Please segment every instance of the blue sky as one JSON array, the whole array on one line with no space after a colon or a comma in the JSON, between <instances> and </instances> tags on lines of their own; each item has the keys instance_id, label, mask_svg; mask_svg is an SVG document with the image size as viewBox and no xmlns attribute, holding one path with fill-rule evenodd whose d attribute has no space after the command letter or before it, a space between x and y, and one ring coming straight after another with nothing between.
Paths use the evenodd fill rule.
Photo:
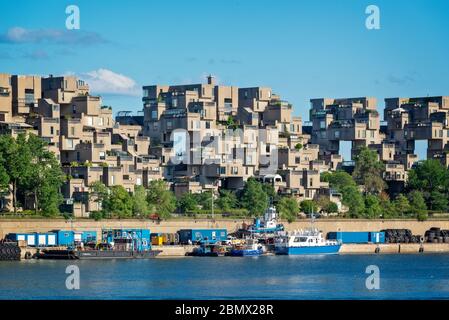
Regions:
<instances>
[{"instance_id":1,"label":"blue sky","mask_svg":"<svg viewBox=\"0 0 449 320\"><path fill-rule=\"evenodd\" d=\"M132 1L108 1L104 0L76 1L7 1L3 0L0 15L0 72L16 74L38 74L42 75L74 73L94 82L95 92L103 96L104 104L112 105L115 110L141 110L140 86L150 84L177 84L203 81L205 75L212 72L221 83L242 86L270 86L277 93L294 104L296 114L308 120L309 98L328 97L377 96L379 108L383 109L385 97L402 96L449 95L449 1L389 0L281 1L258 0ZM81 30L65 31L66 6L76 4L80 8ZM381 30L368 30L365 26L365 8L372 3L380 8Z\"/></svg>"}]
</instances>

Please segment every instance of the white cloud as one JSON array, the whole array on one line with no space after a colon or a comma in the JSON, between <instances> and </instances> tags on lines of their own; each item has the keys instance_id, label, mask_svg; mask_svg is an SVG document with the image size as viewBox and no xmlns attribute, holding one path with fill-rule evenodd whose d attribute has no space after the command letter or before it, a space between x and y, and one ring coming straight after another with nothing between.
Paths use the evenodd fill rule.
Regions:
<instances>
[{"instance_id":1,"label":"white cloud","mask_svg":"<svg viewBox=\"0 0 449 320\"><path fill-rule=\"evenodd\" d=\"M139 96L141 93L140 87L137 84L133 79L122 74L119 74L107 69L100 68L99 69L84 73L79 75L80 78L89 84L90 90L92 93L101 94L109 94L124 95Z\"/></svg>"},{"instance_id":2,"label":"white cloud","mask_svg":"<svg viewBox=\"0 0 449 320\"><path fill-rule=\"evenodd\" d=\"M0 43L20 44L27 43L44 43L66 45L93 45L107 42L102 36L97 33L93 32L79 30L73 31L62 29L28 29L21 27L12 27L2 34L0 34Z\"/></svg>"}]
</instances>

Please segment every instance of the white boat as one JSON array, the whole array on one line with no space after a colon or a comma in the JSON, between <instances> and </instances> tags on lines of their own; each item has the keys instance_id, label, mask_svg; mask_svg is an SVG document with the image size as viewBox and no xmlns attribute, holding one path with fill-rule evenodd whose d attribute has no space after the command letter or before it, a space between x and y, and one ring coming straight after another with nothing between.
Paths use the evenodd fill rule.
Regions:
<instances>
[{"instance_id":1,"label":"white boat","mask_svg":"<svg viewBox=\"0 0 449 320\"><path fill-rule=\"evenodd\" d=\"M326 240L321 232L314 228L303 230L287 233L280 233L275 241L275 253L279 255L300 255L323 254L338 254L341 246L340 242L333 240Z\"/></svg>"}]
</instances>

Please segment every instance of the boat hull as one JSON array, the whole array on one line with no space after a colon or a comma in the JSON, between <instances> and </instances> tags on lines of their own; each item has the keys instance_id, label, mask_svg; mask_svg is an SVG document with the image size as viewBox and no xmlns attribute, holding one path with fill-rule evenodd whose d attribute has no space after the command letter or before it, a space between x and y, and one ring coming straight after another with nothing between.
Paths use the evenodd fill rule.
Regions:
<instances>
[{"instance_id":1,"label":"boat hull","mask_svg":"<svg viewBox=\"0 0 449 320\"><path fill-rule=\"evenodd\" d=\"M248 250L244 249L246 250L231 250L230 255L233 256L243 257L246 256L259 256L263 253L262 252L261 250L255 250L257 249L252 250Z\"/></svg>"},{"instance_id":2,"label":"boat hull","mask_svg":"<svg viewBox=\"0 0 449 320\"><path fill-rule=\"evenodd\" d=\"M311 255L334 254L338 254L340 249L341 245L328 245L324 246L313 246L291 247L276 247L274 252L278 255Z\"/></svg>"},{"instance_id":3,"label":"boat hull","mask_svg":"<svg viewBox=\"0 0 449 320\"><path fill-rule=\"evenodd\" d=\"M160 253L163 251L159 250L152 250L139 252L137 251L108 250L85 250L81 251L71 250L46 250L43 252L38 254L37 257L39 259L56 260L71 260L104 259L147 259L156 257Z\"/></svg>"},{"instance_id":4,"label":"boat hull","mask_svg":"<svg viewBox=\"0 0 449 320\"><path fill-rule=\"evenodd\" d=\"M104 251L100 250L89 250L87 251L75 251L74 254L76 258L81 260L96 259L144 259L155 258L158 254L162 252L161 250L152 250L139 252L135 251L107 250Z\"/></svg>"}]
</instances>

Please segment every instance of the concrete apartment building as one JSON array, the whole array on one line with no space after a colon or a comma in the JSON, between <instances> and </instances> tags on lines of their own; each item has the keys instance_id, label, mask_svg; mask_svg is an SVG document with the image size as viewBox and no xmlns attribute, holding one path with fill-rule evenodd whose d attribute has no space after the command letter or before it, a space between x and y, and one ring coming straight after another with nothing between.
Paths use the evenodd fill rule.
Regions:
<instances>
[{"instance_id":1,"label":"concrete apartment building","mask_svg":"<svg viewBox=\"0 0 449 320\"><path fill-rule=\"evenodd\" d=\"M114 121L111 108L102 106L101 97L89 95L89 86L74 76L54 77L27 76L0 74L0 133L15 136L20 133L34 133L47 142L49 150L54 152L68 178L61 189L64 199L64 209L72 211L76 216L87 216L90 211L98 210L101 204L89 199L89 186L96 181L102 181L106 186L123 185L129 192L133 192L135 185L147 184L150 179L158 179L162 177L155 159L149 159L150 138L142 135L142 127L134 125L122 125ZM5 195L1 204L5 210L11 206L9 195Z\"/></svg>"},{"instance_id":2,"label":"concrete apartment building","mask_svg":"<svg viewBox=\"0 0 449 320\"><path fill-rule=\"evenodd\" d=\"M380 160L386 163L384 178L392 195L401 192L407 179L407 172L418 159L415 153L415 140L428 140L427 157L439 159L444 165L449 166L449 129L448 125L449 97L399 98L385 98L384 121L380 120L376 98L364 97L336 99L332 98L311 99L310 122L303 123L302 119L293 115L293 106L267 87L241 88L216 84L212 76L208 77L206 83L183 85L152 85L143 87L143 113L132 117L129 112L120 111L114 121L112 108L103 106L100 97L91 95L87 84L73 76L47 77L0 74L0 134L34 133L45 140L60 162L68 178L61 189L64 199L64 209L72 211L76 216L87 216L89 212L99 210L101 204L89 198L89 186L99 180L107 186L122 185L131 193L137 185L148 186L151 180L165 179L178 197L187 192L198 193L222 188L240 190L248 178L255 177L263 182L272 184L278 193L295 197L298 201L327 197L342 209L341 196L319 179L322 172L341 169L350 170L351 162L341 156L340 141L350 141L352 160L356 156L360 147L365 146L377 151ZM9 208L9 195L4 195L1 203L4 210Z\"/></svg>"}]
</instances>

